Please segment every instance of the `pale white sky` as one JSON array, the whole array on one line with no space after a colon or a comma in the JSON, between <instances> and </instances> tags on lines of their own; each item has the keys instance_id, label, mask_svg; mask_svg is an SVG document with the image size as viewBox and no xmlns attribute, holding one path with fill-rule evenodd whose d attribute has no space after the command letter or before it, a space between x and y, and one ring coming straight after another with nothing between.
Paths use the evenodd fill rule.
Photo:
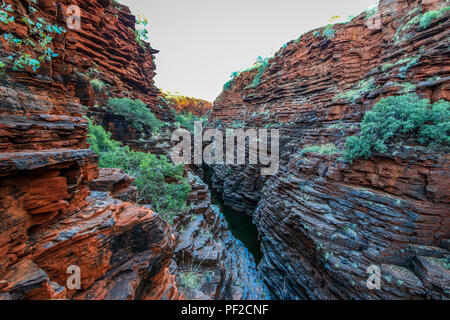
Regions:
<instances>
[{"instance_id":1,"label":"pale white sky","mask_svg":"<svg viewBox=\"0 0 450 320\"><path fill-rule=\"evenodd\" d=\"M342 16L342 20L346 20L349 15L356 15L377 3L378 0L174 0L119 0L119 2L129 6L134 14L145 15L149 21L149 41L154 48L161 51L156 56L157 75L155 84L163 90L213 101L221 91L224 83L228 81L231 72L245 69L253 65L258 56L267 57L272 55L285 43L308 31L328 24L331 17L338 15Z\"/></svg>"}]
</instances>

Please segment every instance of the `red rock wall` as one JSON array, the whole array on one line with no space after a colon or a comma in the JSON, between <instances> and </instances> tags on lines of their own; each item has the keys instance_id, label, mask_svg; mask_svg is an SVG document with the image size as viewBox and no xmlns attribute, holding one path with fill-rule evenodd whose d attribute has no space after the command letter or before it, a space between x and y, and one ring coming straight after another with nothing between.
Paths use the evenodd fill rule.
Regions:
<instances>
[{"instance_id":1,"label":"red rock wall","mask_svg":"<svg viewBox=\"0 0 450 320\"><path fill-rule=\"evenodd\" d=\"M262 281L256 266L254 258L242 242L237 240L231 232L227 220L219 207L213 204L212 197L207 185L197 176L188 171L188 180L193 190L187 199L190 209L176 216L174 220L173 229L177 242L171 267L178 280L179 288L187 299L192 300L266 300L270 298L267 288ZM186 283L185 279L194 269L196 276L195 286Z\"/></svg>"},{"instance_id":2,"label":"red rock wall","mask_svg":"<svg viewBox=\"0 0 450 320\"><path fill-rule=\"evenodd\" d=\"M243 72L214 102L211 119L226 126L237 120L248 126L281 128L281 168L279 174L270 178L260 176L258 168L215 166L214 187L223 194L225 202L236 210L252 214L260 232L264 256L260 268L265 282L276 297L291 299L382 299L402 299L449 298L450 274L448 268L450 228L449 177L449 157L446 149L438 152L420 147L413 140L392 146L387 154L377 155L369 160L358 160L352 165L333 155L309 154L305 159L298 156L303 146L333 143L339 148L343 148L347 137L357 133L364 114L382 97L399 94L403 87L396 83L410 83L421 96L434 100L450 99L449 10L424 30L415 25L407 26L407 22L419 13L445 5L445 1L392 1L379 1L380 27L373 28L365 13L346 24L335 24L335 36L329 40L312 31L289 43L270 60L257 88L248 87L258 70ZM372 263L382 268L382 289L372 291L367 288L367 269ZM373 87L356 98L354 102L340 98L339 94L358 87L358 82L373 80ZM405 64L382 69L386 63L396 64L403 59L416 57L418 61L405 72L400 70ZM396 43L394 36L404 40Z\"/></svg>"},{"instance_id":3,"label":"red rock wall","mask_svg":"<svg viewBox=\"0 0 450 320\"><path fill-rule=\"evenodd\" d=\"M112 173L110 180L119 179L109 190L90 191L106 184L98 182L97 156L87 148L87 123L83 116L82 104L91 105L103 97L94 95L81 74L95 64L103 74L102 78L108 85L107 93L113 95L123 91L152 105L159 93L153 85L154 66L150 47L145 51L138 48L134 40L134 18L125 7L117 7L109 1L85 1L75 1L82 9L82 30L69 32L56 38L55 50L60 55L53 62L42 66L36 73L7 70L0 84L0 299L171 299L180 298L173 277L168 270L174 247L174 239L168 224L152 211L114 198L111 193L120 198L126 197L134 191L113 186L129 187L129 182L123 185L123 176ZM49 7L41 7L38 14L50 21L62 22L61 10L69 1L54 2L44 1ZM81 290L70 290L66 285L68 267L74 265L81 268ZM17 22L7 26L0 23L0 30L20 34L24 28L16 17ZM17 13L23 13L30 1L8 1ZM0 53L8 55L12 48L2 43Z\"/></svg>"},{"instance_id":4,"label":"red rock wall","mask_svg":"<svg viewBox=\"0 0 450 320\"><path fill-rule=\"evenodd\" d=\"M54 59L52 63L47 63L38 70L38 77L27 73L14 76L14 81L41 87L60 87L66 95L79 98L82 104L88 107L92 107L97 104L102 105L111 97L128 97L134 99L140 99L149 106L153 112L162 118L172 118L168 109L157 107L163 102L157 97L161 94L154 84L155 69L154 56L158 51L152 48L145 42L142 47L136 40L135 27L136 20L127 7L110 0L94 0L56 1L51 0L40 2L41 6L34 6L39 10L38 15L45 18L49 22L65 27L69 16L67 10L70 5L78 5L81 10L81 30L67 29L67 33L56 38L53 50L60 55ZM6 4L12 4L17 17L16 22L0 26L0 30L23 36L27 30L19 17L30 12L26 9L33 1L20 1L6 0ZM89 82L94 79L103 81L104 87L101 91L96 91ZM2 43L5 47L5 39L1 38Z\"/></svg>"}]
</instances>

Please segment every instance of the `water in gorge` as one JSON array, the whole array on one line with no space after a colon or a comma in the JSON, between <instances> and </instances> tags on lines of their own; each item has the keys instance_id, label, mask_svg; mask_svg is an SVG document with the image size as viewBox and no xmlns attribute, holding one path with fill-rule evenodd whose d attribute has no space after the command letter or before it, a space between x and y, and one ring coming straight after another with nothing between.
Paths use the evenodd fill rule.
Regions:
<instances>
[{"instance_id":1,"label":"water in gorge","mask_svg":"<svg viewBox=\"0 0 450 320\"><path fill-rule=\"evenodd\" d=\"M256 263L258 265L262 258L262 254L260 244L258 230L253 222L252 217L243 212L239 212L225 205L220 194L214 191L212 187L212 179L211 172L208 168L204 168L204 181L209 187L213 204L217 205L223 213L227 221L230 230L234 236L236 238L241 241L253 256Z\"/></svg>"}]
</instances>

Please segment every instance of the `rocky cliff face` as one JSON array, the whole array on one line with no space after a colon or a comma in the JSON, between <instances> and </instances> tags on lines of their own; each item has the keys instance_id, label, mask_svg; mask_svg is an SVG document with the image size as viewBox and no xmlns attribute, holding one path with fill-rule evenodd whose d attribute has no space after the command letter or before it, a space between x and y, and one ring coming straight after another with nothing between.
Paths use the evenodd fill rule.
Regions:
<instances>
[{"instance_id":1,"label":"rocky cliff face","mask_svg":"<svg viewBox=\"0 0 450 320\"><path fill-rule=\"evenodd\" d=\"M82 28L55 36L51 49L59 55L35 71L6 69L0 83L0 299L180 299L179 285L188 298L223 299L262 299L268 297L266 284L274 298L296 299L383 298L449 298L449 153L423 148L411 141L393 145L389 152L350 164L337 156L311 153L299 158L299 151L308 145L333 144L341 149L347 136L357 133L362 117L382 97L413 90L433 101L449 98L449 11L440 15L425 28L418 27L417 15L440 6L444 1L380 1L379 14L364 14L345 24L334 25L333 32L313 31L286 45L265 67L243 72L215 102L211 119L226 126L239 121L245 125L279 127L282 132L281 169L275 177L261 177L258 166L214 166L214 188L223 194L225 203L238 211L252 214L260 233L264 257L258 271L247 250L230 233L223 216L212 204L208 188L190 172L189 177L193 190L189 198L190 210L177 216L173 229L149 208L133 204L136 189L130 185L133 178L116 169L97 169L97 158L86 143L87 126L83 111L113 133L113 137L139 150L150 150L158 155L167 152L167 142L157 137L142 138L151 128L138 132L129 121L104 107L111 96L141 99L161 120L172 121L172 113L153 82L155 71L153 56L157 51L135 40L135 19L127 8L109 0L43 1L5 1L11 4L17 19L9 24L0 23L0 31L23 37L27 28L19 17L31 13L29 5L39 10L34 14L54 24L65 24L68 4L77 4L82 10ZM369 290L366 285L369 265L381 266L382 290ZM80 268L81 290L75 290L66 285L74 266ZM0 59L14 54L14 47L1 37Z\"/></svg>"},{"instance_id":2,"label":"rocky cliff face","mask_svg":"<svg viewBox=\"0 0 450 320\"><path fill-rule=\"evenodd\" d=\"M0 222L1 246L0 262L1 297L7 299L43 299L64 298L117 299L178 297L173 278L166 272L174 247L174 240L168 225L152 211L113 198L110 193L118 190L105 188L98 192L91 192L88 187L98 177L97 158L88 148L86 143L87 125L81 113L81 106L77 100L61 93L58 88L41 90L34 87L3 81L0 87L2 146L0 157L0 210L2 214ZM81 273L81 291L66 289L66 281L70 275L66 272L70 266L79 266Z\"/></svg>"},{"instance_id":3,"label":"rocky cliff face","mask_svg":"<svg viewBox=\"0 0 450 320\"><path fill-rule=\"evenodd\" d=\"M214 166L214 188L223 194L224 201L234 209L252 215L260 233L264 258L259 268L267 285L276 298L299 299L346 299L350 298L401 299L449 298L450 289L449 252L450 225L449 184L449 152L425 149L410 141L391 146L389 152L350 163L335 155L308 153L306 157L298 156L305 146L331 144L342 149L348 136L358 133L361 120L380 98L412 91L434 101L450 98L449 32L449 11L445 11L423 28L418 23L422 13L449 5L444 1L395 1L381 0L377 12L365 13L347 23L312 31L287 44L262 67L243 72L232 81L214 103L210 124L229 126L237 122L244 126L279 128L281 132L281 168L278 175L271 177L260 176L258 166ZM366 284L368 277L367 270L370 265L380 266L382 276L381 290L369 290Z\"/></svg>"},{"instance_id":4,"label":"rocky cliff face","mask_svg":"<svg viewBox=\"0 0 450 320\"><path fill-rule=\"evenodd\" d=\"M135 28L136 20L127 7L111 0L49 1L39 1L39 16L44 18L49 22L55 23L65 27L72 12L68 11L69 5L77 5L81 10L81 29L68 29L66 34L58 36L54 44L54 51L60 55L52 61L39 69L39 81L36 77L26 80L27 74L21 75L20 80L51 87L60 86L67 95L77 97L84 106L90 107L104 103L110 97L128 97L134 99L140 99L150 107L154 113L163 118L170 118L170 113L167 109L158 107L162 100L157 98L162 94L154 84L155 69L154 56L158 51L152 48L145 41L140 44L136 40ZM2 25L2 31L14 32L22 36L25 32L20 17L30 13L29 5L33 5L32 1L12 1L4 1L12 5L18 18L14 24ZM9 46L4 46L7 51ZM5 45L5 39L1 41Z\"/></svg>"}]
</instances>

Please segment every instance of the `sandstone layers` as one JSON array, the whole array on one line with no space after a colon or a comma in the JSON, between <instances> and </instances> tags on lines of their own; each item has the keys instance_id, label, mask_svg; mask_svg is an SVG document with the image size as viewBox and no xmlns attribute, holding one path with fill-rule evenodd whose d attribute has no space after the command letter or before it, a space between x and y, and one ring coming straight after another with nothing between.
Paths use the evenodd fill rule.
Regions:
<instances>
[{"instance_id":1,"label":"sandstone layers","mask_svg":"<svg viewBox=\"0 0 450 320\"><path fill-rule=\"evenodd\" d=\"M200 285L188 292L188 298L205 299L262 299L268 297L267 289L259 279L253 259L243 245L232 236L221 213L213 209L207 189L192 178L193 191L189 200L192 205L189 212L181 213L173 229L147 206L136 206L136 188L131 185L134 179L117 169L99 169L97 156L90 150L87 141L87 115L112 133L114 138L137 150L148 151L159 155L168 153L172 113L161 93L154 85L155 66L153 55L158 52L145 43L136 42L135 21L128 8L110 0L81 0L77 1L39 1L35 15L53 24L65 25L67 8L71 3L81 7L82 29L56 35L51 49L59 55L50 63L44 63L36 72L7 70L0 83L0 299L182 299L176 280L192 265ZM152 129L144 126L141 132L124 117L113 113L107 107L108 98L123 98L140 99L163 121L169 122L158 137L151 136ZM23 38L27 30L19 17L29 13L34 1L7 1L14 9L15 22L6 25L0 22L0 30ZM69 287L74 266L80 269L81 289ZM0 53L3 57L13 54L14 48L2 41Z\"/></svg>"},{"instance_id":2,"label":"sandstone layers","mask_svg":"<svg viewBox=\"0 0 450 320\"><path fill-rule=\"evenodd\" d=\"M424 29L410 20L424 12L445 5L445 1L403 1L381 0L376 14L364 13L346 24L335 24L332 37L323 36L324 28L306 33L298 40L287 43L268 63L257 86L251 85L259 69L254 69L240 74L214 103L210 123L225 126L238 122L246 126L272 127L281 129L281 171L273 177L262 177L258 166L214 166L214 188L223 195L224 202L234 209L252 215L260 234L264 257L259 267L264 281L276 299L450 299L449 242L450 236L449 151L425 149L412 140L394 144L387 154L377 154L369 160L360 159L351 164L336 155L310 153L301 158L300 152L305 146L331 144L342 149L348 136L357 134L362 117L382 97L413 91L433 101L450 99L449 10ZM382 290L369 290L366 284L368 277L367 268L372 265L381 267ZM353 90L353 101L340 94Z\"/></svg>"},{"instance_id":3,"label":"sandstone layers","mask_svg":"<svg viewBox=\"0 0 450 320\"><path fill-rule=\"evenodd\" d=\"M400 299L449 298L449 152L426 149L411 141L393 145L389 152L350 164L337 156L311 153L299 158L299 151L305 146L333 143L341 149L347 136L357 133L362 116L382 97L400 93L413 87L419 94L432 100L449 99L449 11L423 29L407 23L419 13L436 7L443 1L379 1L379 20L364 14L345 24L334 25L334 37L327 38L313 31L286 45L269 62L258 86L250 86L258 70L242 73L214 104L211 119L226 126L238 120L247 125L272 126L282 129L282 165L278 175L271 177L260 177L258 166L214 167L213 187L223 194L224 202L235 210L252 215L260 233L264 257L258 271L247 250L230 233L223 216L212 204L207 187L190 172L188 177L193 189L189 199L191 209L177 217L173 229L150 209L133 204L136 190L131 185L133 178L116 169L98 169L96 156L86 143L87 125L83 112L113 133L113 137L137 149L163 154L168 150L168 137L141 137L153 128L138 132L124 117L113 114L105 105L110 97L127 97L144 101L161 120L171 122L173 116L154 84L155 66L153 56L157 51L135 40L135 19L127 8L109 0L40 1L37 15L64 26L68 4L78 4L82 11L82 28L55 37L52 48L60 56L42 66L36 73L8 70L0 82L0 299L181 299L176 279L193 272L198 283L185 292L188 298L213 299L260 299L268 297L266 285L274 298L295 299L389 298ZM372 292L366 287L367 267L374 264L382 269L382 290ZM81 290L70 290L66 284L70 265L81 268ZM26 29L19 18L14 24L0 24L0 30L22 36ZM32 1L7 1L19 16L27 13ZM353 102L338 95L350 90L358 91ZM13 49L2 40L0 56L8 56ZM93 80L103 85L94 87Z\"/></svg>"},{"instance_id":4,"label":"sandstone layers","mask_svg":"<svg viewBox=\"0 0 450 320\"><path fill-rule=\"evenodd\" d=\"M117 181L106 186L104 182L94 182L98 176L97 158L86 144L87 124L81 113L81 106L78 101L63 94L57 88L41 90L34 87L14 84L4 81L0 87L2 117L0 123L2 135L0 159L0 212L0 238L1 248L0 261L1 297L7 299L47 299L84 298L95 299L172 298L178 295L172 276L167 273L174 246L174 239L167 224L155 212L113 198L110 192L117 194L130 188L125 183L122 187L116 188L125 178L118 176L110 178ZM78 266L81 270L81 291L66 289L66 281L70 275L66 272L70 266ZM94 191L97 187L102 191L94 192L89 191L89 183Z\"/></svg>"}]
</instances>

